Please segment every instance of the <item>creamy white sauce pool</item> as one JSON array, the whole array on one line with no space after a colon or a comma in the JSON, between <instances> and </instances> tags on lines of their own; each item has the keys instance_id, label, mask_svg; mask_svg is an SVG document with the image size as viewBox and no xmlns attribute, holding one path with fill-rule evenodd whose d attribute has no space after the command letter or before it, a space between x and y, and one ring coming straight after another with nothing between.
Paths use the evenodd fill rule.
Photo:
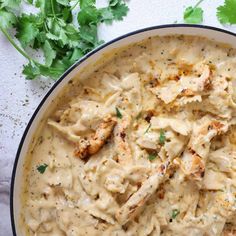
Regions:
<instances>
[{"instance_id":1,"label":"creamy white sauce pool","mask_svg":"<svg viewBox=\"0 0 236 236\"><path fill-rule=\"evenodd\" d=\"M129 236L136 235L186 235L190 236L209 235L230 235L236 232L236 50L203 38L178 36L151 38L121 51L110 61L83 81L75 81L70 85L73 90L70 101L60 105L52 113L36 137L37 141L27 159L25 180L26 184L22 191L22 225L27 235L66 235L70 236L89 235Z\"/></svg>"}]
</instances>

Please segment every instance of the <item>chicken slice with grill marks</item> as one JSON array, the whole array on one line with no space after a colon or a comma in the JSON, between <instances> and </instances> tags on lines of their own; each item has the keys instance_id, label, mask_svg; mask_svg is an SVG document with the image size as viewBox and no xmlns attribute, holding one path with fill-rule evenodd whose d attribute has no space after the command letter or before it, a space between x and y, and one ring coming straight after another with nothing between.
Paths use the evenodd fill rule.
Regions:
<instances>
[{"instance_id":1,"label":"chicken slice with grill marks","mask_svg":"<svg viewBox=\"0 0 236 236\"><path fill-rule=\"evenodd\" d=\"M80 158L83 159L92 155L96 153L100 150L111 135L114 128L117 122L116 119L111 116L107 116L107 117L103 119L103 120L99 125L94 135L89 139L81 139L77 144L77 146L74 153L75 153L75 156Z\"/></svg>"},{"instance_id":2,"label":"chicken slice with grill marks","mask_svg":"<svg viewBox=\"0 0 236 236\"><path fill-rule=\"evenodd\" d=\"M126 224L127 222L131 220L137 215L148 200L155 192L163 181L165 181L173 172L176 166L168 161L166 164L161 164L158 168L150 177L143 182L141 187L139 188L137 192L135 192L121 208L116 212L116 216L115 216L118 222L122 225Z\"/></svg>"},{"instance_id":3,"label":"chicken slice with grill marks","mask_svg":"<svg viewBox=\"0 0 236 236\"><path fill-rule=\"evenodd\" d=\"M217 135L223 134L228 131L228 126L225 122L216 120L208 116L204 116L197 124L194 125L192 135L189 142L188 147L183 154L181 168L186 175L195 180L200 181L204 177L205 167L209 152L210 148L211 140Z\"/></svg>"}]
</instances>

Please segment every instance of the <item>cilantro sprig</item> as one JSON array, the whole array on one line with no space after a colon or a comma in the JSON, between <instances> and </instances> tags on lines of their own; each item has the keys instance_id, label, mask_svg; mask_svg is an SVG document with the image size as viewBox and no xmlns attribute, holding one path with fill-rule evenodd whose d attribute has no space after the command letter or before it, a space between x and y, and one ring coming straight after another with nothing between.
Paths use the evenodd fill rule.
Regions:
<instances>
[{"instance_id":1,"label":"cilantro sprig","mask_svg":"<svg viewBox=\"0 0 236 236\"><path fill-rule=\"evenodd\" d=\"M190 6L185 9L184 14L184 19L185 23L196 24L202 23L203 19L203 11L201 7L198 6L205 0L199 0L194 7Z\"/></svg>"},{"instance_id":2,"label":"cilantro sprig","mask_svg":"<svg viewBox=\"0 0 236 236\"><path fill-rule=\"evenodd\" d=\"M21 0L0 0L0 29L9 41L21 55L28 59L29 63L24 66L23 72L27 79L34 79L40 75L56 79L68 68L76 61L91 50L103 43L98 37L98 27L102 22L111 23L115 20L122 20L128 11L127 5L121 0L109 0L107 7L101 8L96 8L95 0L79 0L73 5L71 0L27 0L27 2L40 10L39 13L31 14L17 13L17 9L20 9ZM40 63L29 55L26 50L30 47L36 51L41 49L44 54L44 63ZM73 19L72 10L78 8L80 9L76 17L79 27L75 24ZM14 38L9 32L15 27L16 33Z\"/></svg>"},{"instance_id":3,"label":"cilantro sprig","mask_svg":"<svg viewBox=\"0 0 236 236\"><path fill-rule=\"evenodd\" d=\"M218 7L217 10L217 17L220 22L220 23L225 24L236 24L236 0L225 0L224 5Z\"/></svg>"}]
</instances>

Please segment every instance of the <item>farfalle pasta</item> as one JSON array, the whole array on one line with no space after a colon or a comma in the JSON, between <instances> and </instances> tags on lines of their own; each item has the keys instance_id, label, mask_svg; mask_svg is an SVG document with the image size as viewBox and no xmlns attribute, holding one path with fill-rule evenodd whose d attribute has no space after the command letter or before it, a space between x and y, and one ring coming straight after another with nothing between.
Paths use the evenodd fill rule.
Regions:
<instances>
[{"instance_id":1,"label":"farfalle pasta","mask_svg":"<svg viewBox=\"0 0 236 236\"><path fill-rule=\"evenodd\" d=\"M125 48L85 79L74 78L65 92L68 98L58 104L43 124L29 153L24 192L22 200L23 208L21 212L26 235L57 235L80 236L84 235L131 236L186 235L190 236L207 235L235 235L236 231L236 59L236 50L224 45L199 37L175 35L163 37L153 37Z\"/></svg>"}]
</instances>

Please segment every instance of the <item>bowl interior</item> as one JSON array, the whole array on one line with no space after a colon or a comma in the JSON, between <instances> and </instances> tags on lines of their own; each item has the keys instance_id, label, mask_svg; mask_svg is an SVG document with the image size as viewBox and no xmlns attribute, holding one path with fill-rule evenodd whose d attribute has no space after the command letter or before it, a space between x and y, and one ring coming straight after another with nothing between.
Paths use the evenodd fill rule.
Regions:
<instances>
[{"instance_id":1,"label":"bowl interior","mask_svg":"<svg viewBox=\"0 0 236 236\"><path fill-rule=\"evenodd\" d=\"M96 49L84 57L65 72L43 99L31 118L20 143L16 157L12 175L11 194L11 217L13 232L14 235L23 235L23 233L20 229L19 222L21 205L20 198L22 187L22 180L24 168L24 163L27 151L32 138L40 122L51 103L58 95L61 90L68 82L72 78L86 67L88 67L92 71L95 67L88 65L93 65L105 55L113 50L142 40L152 36L161 36L177 34L203 36L213 40L231 45L236 48L236 35L232 33L222 30L210 27L203 26L175 25L167 25L163 26L157 26L148 28L134 32L128 34L113 40ZM85 72L84 76L86 76Z\"/></svg>"}]
</instances>

